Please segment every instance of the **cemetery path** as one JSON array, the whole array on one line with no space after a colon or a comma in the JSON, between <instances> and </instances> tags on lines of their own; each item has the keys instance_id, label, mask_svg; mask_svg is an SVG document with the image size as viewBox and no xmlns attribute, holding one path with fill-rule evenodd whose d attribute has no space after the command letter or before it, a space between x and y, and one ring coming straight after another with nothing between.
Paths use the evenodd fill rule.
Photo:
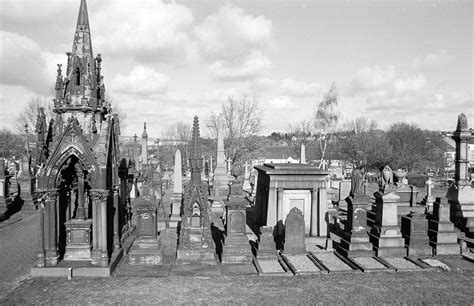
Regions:
<instances>
[{"instance_id":1,"label":"cemetery path","mask_svg":"<svg viewBox=\"0 0 474 306\"><path fill-rule=\"evenodd\" d=\"M15 215L16 222L0 228L0 299L17 287L25 279L29 276L31 268L36 259L37 234L38 222L38 215L36 211L28 211L26 212L21 212Z\"/></svg>"}]
</instances>

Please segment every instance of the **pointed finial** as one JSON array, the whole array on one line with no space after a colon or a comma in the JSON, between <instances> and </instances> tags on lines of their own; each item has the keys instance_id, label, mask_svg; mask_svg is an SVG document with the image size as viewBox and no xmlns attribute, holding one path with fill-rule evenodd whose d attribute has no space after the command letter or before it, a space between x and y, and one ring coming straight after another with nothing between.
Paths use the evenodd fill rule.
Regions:
<instances>
[{"instance_id":1,"label":"pointed finial","mask_svg":"<svg viewBox=\"0 0 474 306\"><path fill-rule=\"evenodd\" d=\"M146 131L146 122L144 122L144 130L142 136L142 138L147 138L148 136L147 132Z\"/></svg>"},{"instance_id":2,"label":"pointed finial","mask_svg":"<svg viewBox=\"0 0 474 306\"><path fill-rule=\"evenodd\" d=\"M87 5L86 0L81 0L81 2L78 17L77 22L77 26L85 26L89 27L89 23Z\"/></svg>"}]
</instances>

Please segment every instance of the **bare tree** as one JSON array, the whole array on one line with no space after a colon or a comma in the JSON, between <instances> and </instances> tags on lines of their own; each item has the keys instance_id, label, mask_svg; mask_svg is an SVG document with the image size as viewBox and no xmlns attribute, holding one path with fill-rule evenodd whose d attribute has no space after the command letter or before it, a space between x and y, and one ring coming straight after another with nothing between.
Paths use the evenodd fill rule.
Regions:
<instances>
[{"instance_id":1,"label":"bare tree","mask_svg":"<svg viewBox=\"0 0 474 306\"><path fill-rule=\"evenodd\" d=\"M48 124L53 117L53 105L52 101L42 97L38 96L30 99L30 100L23 110L18 115L16 118L16 130L19 134L24 135L25 131L25 124L28 128L30 140L34 140L33 133L35 129L40 108L44 108L44 112L46 116L46 121Z\"/></svg>"},{"instance_id":2,"label":"bare tree","mask_svg":"<svg viewBox=\"0 0 474 306\"><path fill-rule=\"evenodd\" d=\"M377 124L374 120L370 120L364 117L360 117L354 120L348 121L343 125L343 130L340 134L341 150L345 159L349 161L353 166L353 168L367 170L367 168L376 168L381 169L391 162L392 157L391 146L387 140L385 132L376 130Z\"/></svg>"},{"instance_id":3,"label":"bare tree","mask_svg":"<svg viewBox=\"0 0 474 306\"><path fill-rule=\"evenodd\" d=\"M403 122L399 122L393 124L389 129L387 133L388 138L393 150L393 166L396 168L404 168L410 171L415 167L416 163L428 158L433 148L433 142L430 141L428 133L422 130L416 125Z\"/></svg>"},{"instance_id":4,"label":"bare tree","mask_svg":"<svg viewBox=\"0 0 474 306\"><path fill-rule=\"evenodd\" d=\"M309 119L302 119L296 122L288 124L288 137L286 138L289 146L292 146L297 157L300 157L301 152L300 148L303 143L306 147L314 143L314 136L312 133L312 129L314 124L310 117Z\"/></svg>"},{"instance_id":5,"label":"bare tree","mask_svg":"<svg viewBox=\"0 0 474 306\"><path fill-rule=\"evenodd\" d=\"M333 82L329 90L324 96L322 101L318 105L315 111L314 116L314 126L316 131L320 149L321 155L319 167L321 168L324 160L328 142L330 141L337 126L339 119L341 115L336 109L338 102L338 96L336 86Z\"/></svg>"},{"instance_id":6,"label":"bare tree","mask_svg":"<svg viewBox=\"0 0 474 306\"><path fill-rule=\"evenodd\" d=\"M222 113L225 121L224 144L227 155L233 162L245 159L254 151L258 148L258 142L256 139L257 134L260 130L261 126L261 120L257 98L245 96L238 100L228 96L227 102L222 104ZM210 118L206 122L212 136L217 138L218 117L218 113L211 112Z\"/></svg>"},{"instance_id":7,"label":"bare tree","mask_svg":"<svg viewBox=\"0 0 474 306\"><path fill-rule=\"evenodd\" d=\"M14 157L17 158L21 158L24 152L24 147L25 143L24 136L15 134L8 130L4 128L0 131L0 158L10 158Z\"/></svg>"},{"instance_id":8,"label":"bare tree","mask_svg":"<svg viewBox=\"0 0 474 306\"><path fill-rule=\"evenodd\" d=\"M122 109L119 105L119 104L115 102L111 96L107 93L106 92L105 99L106 103L110 104L111 110L112 108L112 113L117 114L118 114L120 126L120 129L123 131L125 129L126 125L126 121L127 115Z\"/></svg>"},{"instance_id":9,"label":"bare tree","mask_svg":"<svg viewBox=\"0 0 474 306\"><path fill-rule=\"evenodd\" d=\"M182 121L179 121L169 126L163 135L163 137L168 139L177 141L177 148L180 150L182 158L182 165L186 165L187 157L187 150L188 144L191 139L192 133L192 129L191 125ZM175 152L171 152L173 158Z\"/></svg>"}]
</instances>

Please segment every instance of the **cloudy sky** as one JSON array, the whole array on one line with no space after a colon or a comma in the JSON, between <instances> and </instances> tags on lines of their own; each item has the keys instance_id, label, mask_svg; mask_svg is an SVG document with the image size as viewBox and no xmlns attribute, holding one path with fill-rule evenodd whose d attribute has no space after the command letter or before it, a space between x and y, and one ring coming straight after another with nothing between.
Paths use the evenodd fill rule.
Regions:
<instances>
[{"instance_id":1,"label":"cloudy sky","mask_svg":"<svg viewBox=\"0 0 474 306\"><path fill-rule=\"evenodd\" d=\"M195 114L204 121L211 111L218 111L227 97L257 96L263 122L262 134L287 130L289 123L308 118L333 81L339 92L339 109L345 121L362 116L376 120L382 129L397 121L415 122L422 128L441 130L454 130L459 112L467 113L470 126L474 126L473 77L474 64L473 1L269 1L228 1L198 0L191 1L87 0L94 55L102 54L106 88L113 100L127 114L125 135L140 134L145 120L151 137L160 137L168 126L179 120L191 123ZM0 128L13 129L16 115L33 96L51 97L55 79L57 62L65 65L67 51L71 51L80 0L0 0Z\"/></svg>"}]
</instances>

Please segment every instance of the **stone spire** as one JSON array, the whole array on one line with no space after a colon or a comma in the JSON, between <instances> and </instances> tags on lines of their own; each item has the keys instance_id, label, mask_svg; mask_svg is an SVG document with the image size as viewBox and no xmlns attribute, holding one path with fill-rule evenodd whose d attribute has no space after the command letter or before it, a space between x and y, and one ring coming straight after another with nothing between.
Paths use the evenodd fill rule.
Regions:
<instances>
[{"instance_id":1,"label":"stone spire","mask_svg":"<svg viewBox=\"0 0 474 306\"><path fill-rule=\"evenodd\" d=\"M468 127L468 123L466 115L462 113L458 116L457 127L455 131L452 136L454 140L456 145L455 150L456 150L455 157L455 181L458 186L468 185L470 184L469 169L468 171L469 165L468 144L472 136L472 134Z\"/></svg>"},{"instance_id":2,"label":"stone spire","mask_svg":"<svg viewBox=\"0 0 474 306\"><path fill-rule=\"evenodd\" d=\"M147 143L148 139L148 135L146 131L146 122L144 122L144 130L142 134L142 163L143 165L147 165L148 163L148 147Z\"/></svg>"},{"instance_id":3,"label":"stone spire","mask_svg":"<svg viewBox=\"0 0 474 306\"><path fill-rule=\"evenodd\" d=\"M105 90L101 73L101 61L100 53L94 60L91 38L86 0L81 0L76 29L72 46L72 52L67 52L68 59L67 63L66 74L63 78L61 66L58 65L56 84L56 97L54 100L55 112L60 114L67 112L73 113L83 112L84 114L101 112L104 105L104 98ZM85 126L86 130L90 129L90 126Z\"/></svg>"},{"instance_id":4,"label":"stone spire","mask_svg":"<svg viewBox=\"0 0 474 306\"><path fill-rule=\"evenodd\" d=\"M191 174L191 185L201 185L202 157L200 143L200 139L199 120L197 116L194 117L192 136L190 148L190 157L189 162L190 160Z\"/></svg>"}]
</instances>

